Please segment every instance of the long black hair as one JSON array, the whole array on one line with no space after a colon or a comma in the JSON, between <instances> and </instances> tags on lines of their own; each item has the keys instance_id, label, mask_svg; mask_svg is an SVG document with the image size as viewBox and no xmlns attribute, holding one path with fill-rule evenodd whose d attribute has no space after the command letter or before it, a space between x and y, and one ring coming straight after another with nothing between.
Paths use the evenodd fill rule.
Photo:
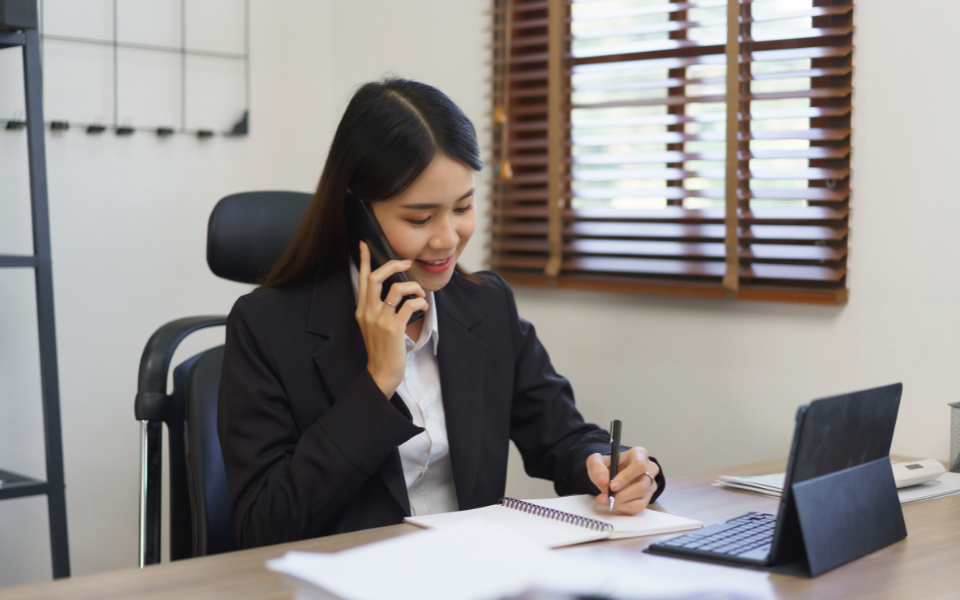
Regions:
<instances>
[{"instance_id":1,"label":"long black hair","mask_svg":"<svg viewBox=\"0 0 960 600\"><path fill-rule=\"evenodd\" d=\"M278 286L319 272L329 266L347 261L347 239L344 207L347 190L369 202L383 201L394 197L406 190L440 152L477 171L482 169L474 126L457 105L441 91L427 84L400 78L391 78L362 85L351 99L337 129L317 188L294 236L281 257L262 280L263 287ZM457 264L456 271L461 276L475 278Z\"/></svg>"}]
</instances>

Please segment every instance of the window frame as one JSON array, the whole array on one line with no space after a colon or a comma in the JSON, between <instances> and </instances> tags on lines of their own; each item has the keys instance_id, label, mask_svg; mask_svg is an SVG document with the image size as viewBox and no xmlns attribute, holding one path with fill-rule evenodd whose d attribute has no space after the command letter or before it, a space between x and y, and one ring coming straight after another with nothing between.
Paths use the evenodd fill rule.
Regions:
<instances>
[{"instance_id":1,"label":"window frame","mask_svg":"<svg viewBox=\"0 0 960 600\"><path fill-rule=\"evenodd\" d=\"M494 0L494 117L490 265L511 284L665 295L833 305L846 303L850 199L850 139L853 8L851 0L813 0L812 35L768 41L751 38L751 0L728 0L727 42L719 50L727 55L726 118L727 144L723 209L702 210L674 207L660 215L572 208L571 74L577 65L617 61L703 55L705 47L582 58L571 54L571 0ZM806 49L825 48L823 56L811 59L811 67L824 75L810 78L810 105L819 116L810 118L808 130L832 132L834 138L812 140L808 160L807 211L780 211L751 207L751 131L750 107L751 61L762 53L777 50L817 53ZM703 243L715 252L721 242L724 250L721 262L714 255L697 263L679 256L597 257L578 255L577 244L602 230L642 231L644 224L655 233L654 242L670 241L667 225L688 232L673 240L678 245ZM682 20L697 2L673 2L670 21ZM803 254L782 259L769 258L782 248ZM706 231L711 225L709 239L700 240L688 231ZM617 242L616 234L598 234L600 242ZM764 239L771 232L786 232L784 239ZM682 29L669 34L671 39L685 39ZM813 179L839 173L838 180ZM684 131L682 123L666 130ZM783 272L794 279L776 279ZM789 239L799 231L802 239Z\"/></svg>"}]
</instances>

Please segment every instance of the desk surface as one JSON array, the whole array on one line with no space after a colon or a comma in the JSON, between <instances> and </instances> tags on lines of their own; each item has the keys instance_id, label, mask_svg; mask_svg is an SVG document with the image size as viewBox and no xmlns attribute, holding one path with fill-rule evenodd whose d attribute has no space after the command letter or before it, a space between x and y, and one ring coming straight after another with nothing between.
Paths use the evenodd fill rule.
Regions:
<instances>
[{"instance_id":1,"label":"desk surface","mask_svg":"<svg viewBox=\"0 0 960 600\"><path fill-rule=\"evenodd\" d=\"M396 525L376 529L152 566L86 576L0 590L1 599L68 598L72 600L124 598L216 598L289 600L293 595L279 575L267 570L263 563L290 550L332 552L419 530L411 525ZM851 599L954 598L960 594L960 577L954 570L960 562L960 495L903 506L909 536L904 540L811 580L771 574L769 578L779 598ZM669 479L667 490L657 506L665 511L701 520L708 525L751 510L772 513L777 510L778 500L757 495L719 489L710 485L720 473L734 475L755 475L784 471L785 460L776 460ZM639 552L660 536L604 542Z\"/></svg>"}]
</instances>

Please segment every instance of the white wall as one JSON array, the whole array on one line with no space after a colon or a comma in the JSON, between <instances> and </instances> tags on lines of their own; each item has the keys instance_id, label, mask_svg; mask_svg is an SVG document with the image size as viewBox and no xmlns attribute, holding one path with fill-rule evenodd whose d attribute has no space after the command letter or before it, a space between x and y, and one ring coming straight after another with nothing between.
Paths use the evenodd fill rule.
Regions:
<instances>
[{"instance_id":1,"label":"white wall","mask_svg":"<svg viewBox=\"0 0 960 600\"><path fill-rule=\"evenodd\" d=\"M894 2L862 2L857 7L850 302L843 308L697 300L518 288L520 311L534 322L559 371L571 378L584 416L605 425L613 417L624 419L628 440L646 445L673 475L786 455L796 405L815 397L898 380L906 385L893 451L927 457L948 458L949 402L959 400L960 318L954 308L960 298L956 261L960 244L952 229L960 216L952 174L960 156L956 142L960 116L952 105L960 88L949 67L960 46L951 26L960 18L960 6L949 0L936 0L919 12L896 10ZM76 131L48 140L55 279L72 561L77 574L134 566L137 537L138 430L131 411L137 365L144 341L158 324L183 315L225 312L244 287L216 280L203 261L205 222L214 201L232 191L269 188L309 189L314 185L339 114L355 85L390 72L427 81L448 92L476 122L485 148L489 148L489 2L440 0L254 0L252 134L246 139L216 139L203 145L187 137L161 143L149 136L90 138ZM0 274L0 466L43 475L31 338L30 299L17 295L10 275ZM44 501L20 500L0 504L0 586L49 578ZM0 201L0 253L18 249L13 223L25 217L7 206L28 199L21 184ZM0 131L0 176L21 169L22 138ZM549 493L549 485L525 480L513 463L509 492L525 496ZM470 268L480 267L484 240L476 239L464 259Z\"/></svg>"},{"instance_id":2,"label":"white wall","mask_svg":"<svg viewBox=\"0 0 960 600\"><path fill-rule=\"evenodd\" d=\"M74 575L136 566L138 537L139 427L133 416L133 404L140 353L151 333L164 322L184 316L227 313L237 296L250 288L213 277L205 262L206 221L215 202L229 193L258 189L313 189L335 126L335 108L343 92L332 87L333 41L333 2L313 0L252 1L251 134L244 138L216 138L202 142L189 135L160 140L145 132L121 139L113 135L90 136L77 129L46 139L70 548ZM0 270L0 467L43 478L44 466L31 272ZM51 578L45 498L0 502L0 587ZM30 253L28 194L26 187L25 134L0 131L0 253ZM0 62L0 81L15 81L22 76L16 61ZM218 339L216 333L201 336L178 353L182 358Z\"/></svg>"}]
</instances>

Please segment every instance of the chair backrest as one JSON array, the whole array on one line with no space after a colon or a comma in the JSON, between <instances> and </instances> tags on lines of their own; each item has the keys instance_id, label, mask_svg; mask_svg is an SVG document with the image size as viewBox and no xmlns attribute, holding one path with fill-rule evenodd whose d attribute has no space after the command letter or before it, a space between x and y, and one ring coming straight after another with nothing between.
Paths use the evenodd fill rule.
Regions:
<instances>
[{"instance_id":1,"label":"chair backrest","mask_svg":"<svg viewBox=\"0 0 960 600\"><path fill-rule=\"evenodd\" d=\"M212 211L208 224L207 261L212 272L217 276L242 283L257 283L278 259L295 231L311 199L311 195L299 192L275 191L239 193L227 196L220 200Z\"/></svg>"},{"instance_id":2,"label":"chair backrest","mask_svg":"<svg viewBox=\"0 0 960 600\"><path fill-rule=\"evenodd\" d=\"M160 501L161 445L160 424L165 422L168 429L170 472L170 555L173 560L230 551L238 548L229 521L229 498L216 424L219 383L223 357L223 346L212 348L188 359L174 369L174 389L172 394L166 394L167 375L174 351L187 335L202 328L223 325L226 317L219 315L177 319L162 326L150 337L141 359L135 415L143 424L143 474L141 484L141 565L160 562ZM207 261L215 275L243 283L256 283L279 257L296 228L311 199L308 193L275 191L234 194L222 199L213 210L208 225Z\"/></svg>"},{"instance_id":3,"label":"chair backrest","mask_svg":"<svg viewBox=\"0 0 960 600\"><path fill-rule=\"evenodd\" d=\"M238 549L230 523L230 500L217 429L217 404L223 357L223 345L199 354L189 368L184 388L185 445L186 471L192 518L192 556L204 556ZM226 196L217 203L208 222L207 260L213 274L238 282L257 283L279 257L295 231L312 195L298 192L268 191L242 193Z\"/></svg>"},{"instance_id":4,"label":"chair backrest","mask_svg":"<svg viewBox=\"0 0 960 600\"><path fill-rule=\"evenodd\" d=\"M224 347L218 346L201 354L189 369L185 384L185 443L188 486L192 511L192 524L193 536L192 551L194 556L202 556L230 551L238 549L230 524L230 501L222 455L217 432L217 407L219 383Z\"/></svg>"}]
</instances>

